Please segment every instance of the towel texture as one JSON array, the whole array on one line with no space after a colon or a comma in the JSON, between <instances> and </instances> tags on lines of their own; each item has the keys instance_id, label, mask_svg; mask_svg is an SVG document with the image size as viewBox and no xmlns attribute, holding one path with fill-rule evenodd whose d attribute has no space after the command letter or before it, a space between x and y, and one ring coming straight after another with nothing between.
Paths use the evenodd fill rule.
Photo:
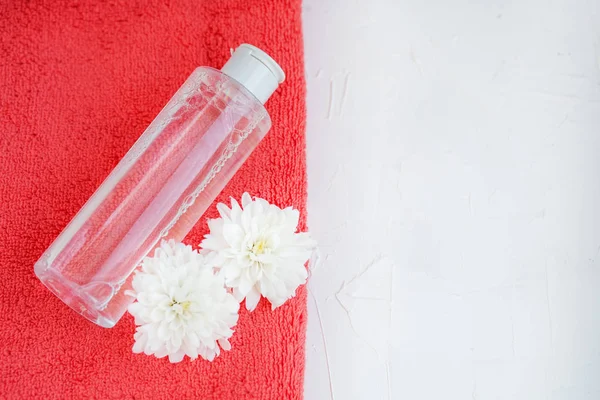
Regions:
<instances>
[{"instance_id":1,"label":"towel texture","mask_svg":"<svg viewBox=\"0 0 600 400\"><path fill-rule=\"evenodd\" d=\"M281 206L293 205L305 212L305 95L300 0L236 0L133 2L126 0L95 2L45 0L0 2L0 214L0 356L0 399L67 399L71 398L126 399L294 399L302 397L306 316L306 291L300 287L296 297L272 313L265 299L252 314L242 307L231 349L212 362L187 360L173 365L164 359L132 354L134 322L128 314L112 329L99 328L73 312L39 282L32 271L34 262L71 219L197 65L221 67L229 56L229 49L247 41L264 49L280 63L289 77L267 104L274 126L217 200L226 201L247 191ZM217 217L213 206L184 241L197 245L207 230L206 217Z\"/></svg>"}]
</instances>

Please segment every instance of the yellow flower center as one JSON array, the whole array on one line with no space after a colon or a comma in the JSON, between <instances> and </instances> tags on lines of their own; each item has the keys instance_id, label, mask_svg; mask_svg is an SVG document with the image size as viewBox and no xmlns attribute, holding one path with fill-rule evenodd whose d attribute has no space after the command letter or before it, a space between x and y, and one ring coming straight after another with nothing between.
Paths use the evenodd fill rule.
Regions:
<instances>
[{"instance_id":1,"label":"yellow flower center","mask_svg":"<svg viewBox=\"0 0 600 400\"><path fill-rule=\"evenodd\" d=\"M266 242L266 241L261 239L261 240L253 244L252 251L255 255L260 255L264 253L265 252Z\"/></svg>"},{"instance_id":2,"label":"yellow flower center","mask_svg":"<svg viewBox=\"0 0 600 400\"><path fill-rule=\"evenodd\" d=\"M191 302L190 301L178 302L174 300L173 300L170 305L173 310L174 311L178 314L182 314L188 310L191 304Z\"/></svg>"}]
</instances>

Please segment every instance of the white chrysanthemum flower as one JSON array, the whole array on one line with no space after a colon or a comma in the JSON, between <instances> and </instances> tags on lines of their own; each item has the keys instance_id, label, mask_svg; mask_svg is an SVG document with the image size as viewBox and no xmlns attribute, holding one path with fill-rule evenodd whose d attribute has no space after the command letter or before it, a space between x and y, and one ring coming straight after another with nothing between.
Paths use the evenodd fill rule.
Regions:
<instances>
[{"instance_id":1,"label":"white chrysanthemum flower","mask_svg":"<svg viewBox=\"0 0 600 400\"><path fill-rule=\"evenodd\" d=\"M259 198L252 200L248 192L242 195L242 207L232 198L231 209L220 202L217 207L221 217L207 221L211 232L206 235L201 244L204 253L211 257L211 263L220 269L220 273L224 276L226 285L233 289L233 294L239 301L246 300L246 308L251 311L255 309L262 295L270 301L273 309L281 305L288 299L294 296L298 286L306 282L307 276L305 265L315 245L309 234L296 232L300 213L291 207L282 209Z\"/></svg>"},{"instance_id":2,"label":"white chrysanthemum flower","mask_svg":"<svg viewBox=\"0 0 600 400\"><path fill-rule=\"evenodd\" d=\"M171 363L180 362L186 354L192 359L199 357L212 361L220 352L220 348L228 351L231 347L227 339L233 334L232 327L237 323L239 303L224 286L223 278L215 274L212 268L207 265L203 256L189 246L171 240L163 242L155 251L153 257L146 257L141 264L141 269L136 272L132 282L133 290L127 293L135 296L137 301L130 305L128 310L134 316L137 327L134 337L133 353L153 354L159 358L168 356Z\"/></svg>"}]
</instances>

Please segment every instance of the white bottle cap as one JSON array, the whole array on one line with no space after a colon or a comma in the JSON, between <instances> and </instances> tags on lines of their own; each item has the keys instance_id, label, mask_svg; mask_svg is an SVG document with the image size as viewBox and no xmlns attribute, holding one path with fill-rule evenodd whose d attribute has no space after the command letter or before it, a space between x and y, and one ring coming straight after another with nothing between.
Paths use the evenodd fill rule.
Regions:
<instances>
[{"instance_id":1,"label":"white bottle cap","mask_svg":"<svg viewBox=\"0 0 600 400\"><path fill-rule=\"evenodd\" d=\"M241 44L233 53L231 57L222 68L221 71L241 84L247 89L260 101L264 104L285 78L284 72L278 64L268 55L263 51L254 46L247 44Z\"/></svg>"}]
</instances>

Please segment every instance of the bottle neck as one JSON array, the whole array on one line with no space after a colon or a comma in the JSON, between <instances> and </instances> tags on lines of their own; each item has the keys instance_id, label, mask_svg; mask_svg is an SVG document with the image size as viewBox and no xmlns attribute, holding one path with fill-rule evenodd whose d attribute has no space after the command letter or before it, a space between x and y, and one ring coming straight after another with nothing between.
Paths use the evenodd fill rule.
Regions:
<instances>
[{"instance_id":1,"label":"bottle neck","mask_svg":"<svg viewBox=\"0 0 600 400\"><path fill-rule=\"evenodd\" d=\"M244 44L237 48L230 59L223 67L221 71L241 84L259 100L263 104L266 102L285 78L284 72L274 60L261 50L251 45Z\"/></svg>"}]
</instances>

